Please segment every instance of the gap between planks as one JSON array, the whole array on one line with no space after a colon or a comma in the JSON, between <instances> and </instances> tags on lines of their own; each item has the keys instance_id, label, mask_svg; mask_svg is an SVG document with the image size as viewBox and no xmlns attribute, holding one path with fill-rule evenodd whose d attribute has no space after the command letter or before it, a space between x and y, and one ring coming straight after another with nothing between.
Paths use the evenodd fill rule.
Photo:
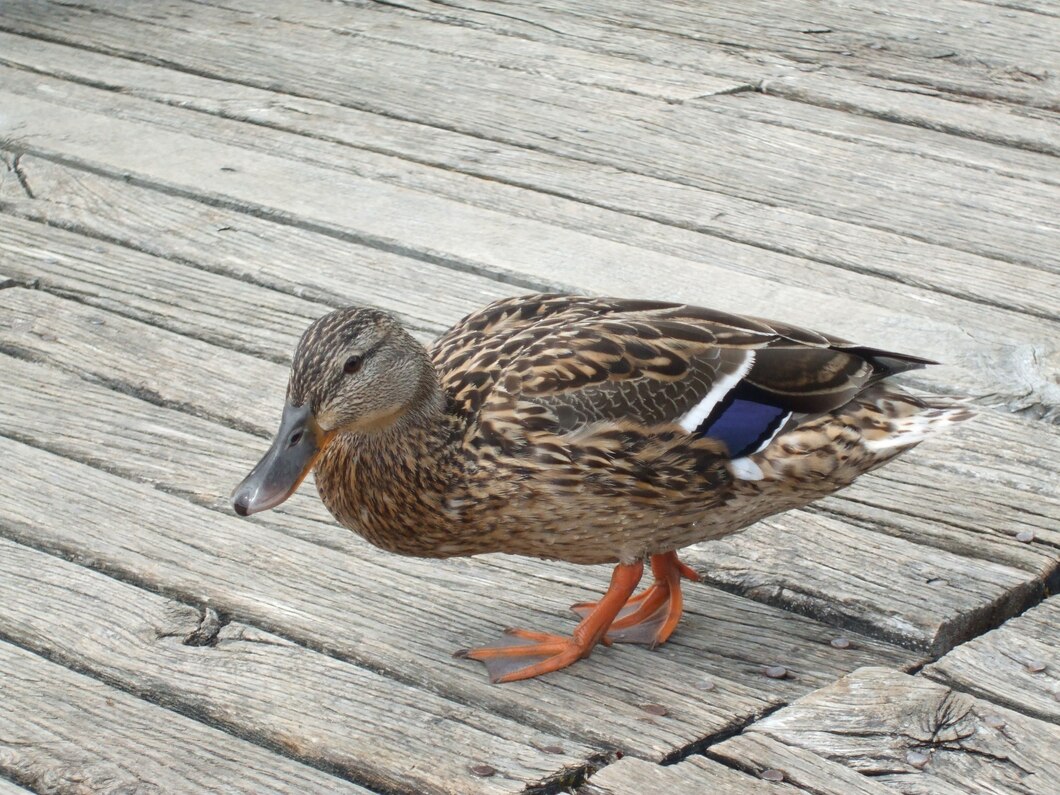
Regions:
<instances>
[{"instance_id":1,"label":"gap between planks","mask_svg":"<svg viewBox=\"0 0 1060 795\"><path fill-rule=\"evenodd\" d=\"M688 261L656 254L656 271L649 279L643 272L643 251L626 245L606 244L551 228L543 239L540 224L519 222L520 234L515 237L511 219L488 211L463 212L454 217L455 206L442 207L422 194L386 191L373 200L377 204L425 202L421 215L429 226L414 227L407 217L397 230L392 215L372 209L361 219L355 236L367 234L390 241L401 234L406 249L410 239L421 240L431 258L441 245L447 249L448 261L462 260L471 271L518 272L520 277L533 276L538 283L555 278L560 264L584 286L596 291L613 289L616 280L628 288L622 292L636 292L638 287L658 290L661 282L673 299L697 301L706 288L687 283ZM924 317L908 317L897 323L893 314L865 303L834 298L829 301L835 312L835 326L876 322L880 331L876 343L899 349L916 346L902 339L932 335L937 346L933 353L980 368L983 343L966 328L955 327ZM1042 347L1040 324L1026 323L1026 341L996 341L992 344L1003 346L995 361L1006 362L1010 369L1001 373L993 366L960 383L960 388L983 390L985 375L1004 382L993 391L1006 396L1018 388L1022 398L1049 413L1057 387L1049 382L1044 372L1059 352ZM764 279L730 273L720 272L710 291L716 304L739 311L750 295L777 304L777 312L796 322L813 325L820 315L807 309L818 304L821 297L800 289L780 289ZM483 242L467 238L465 224L504 228L505 237L493 237ZM313 169L312 174L333 183L326 192L350 191L346 181L320 169ZM562 251L567 246L585 247L587 263L572 266ZM254 157L258 174L249 181L257 183L265 178L265 156ZM246 200L216 198L211 201L247 211ZM301 206L315 198L291 196L289 188L283 200ZM924 372L910 377L938 384L938 373ZM296 164L275 161L279 179ZM233 186L248 181L245 176L230 174L225 181ZM605 279L596 268L606 260L610 265L610 275ZM216 154L230 159L245 156L226 148ZM1021 319L1013 317L1002 324L1013 330ZM309 167L304 165L296 179L306 182ZM327 228L319 221L299 221L316 229ZM277 212L266 207L256 210L260 214L276 217ZM174 147L192 145L191 141L171 141ZM338 231L338 237L349 237L347 225ZM488 265L473 260L486 254ZM262 188L255 183L254 196L260 196ZM984 328L997 326L983 318ZM963 313L971 316L975 310L969 306ZM240 184L236 196L247 193ZM348 211L342 223L351 223Z\"/></svg>"},{"instance_id":2,"label":"gap between planks","mask_svg":"<svg viewBox=\"0 0 1060 795\"><path fill-rule=\"evenodd\" d=\"M96 358L92 367L100 373L110 372L112 377L137 379L135 387L159 394L178 405L208 405L210 414L226 413L242 422L252 419L260 427L269 428L281 398L262 395L257 384L274 383L281 390L285 373L281 367L176 338L172 334L113 317L102 323L91 321L100 316L92 309L77 309L29 292L20 301L39 308L32 313L16 312L17 304L1 300L20 331L8 336L8 345L22 346L27 356L37 358L43 355L61 366L84 374L83 359L69 350L75 339L88 333L84 340L100 353L112 347L123 352ZM949 593L947 603L958 597L952 589L965 582L971 588L958 600L965 606L945 620L934 617L935 611L924 611L914 621L918 626L908 638L913 645L933 646L943 641L942 627L966 609L974 609L983 621L982 606L992 602L1003 614L1010 611L1029 587L1033 591L1036 576L985 562L972 562L951 554L935 552L935 572L952 570L954 574L940 575L940 593ZM128 349L133 339L143 341L155 359L166 358L165 376L144 383L142 375L124 359L134 353ZM804 586L825 589L814 603L824 607L828 600L824 593L846 592L838 579L829 583L827 568L811 569L803 573L809 578ZM36 311L43 311L48 316L48 336L63 338L65 345L35 337L31 319ZM875 544L910 555L919 548L904 542L868 534ZM1002 601L997 603L998 593L981 603L977 589L985 588L991 593L1007 581L1011 585L1022 583ZM744 542L727 543L728 554L737 562L742 554L754 555L751 535ZM779 568L771 573L760 572L755 576L760 584L763 579L784 582L783 573ZM843 537L816 520L833 545ZM245 375L235 383L226 375L234 371ZM801 526L810 519L791 518L783 520ZM856 612L866 618L864 600ZM900 614L909 612L897 604L891 606ZM750 566L742 576L750 577L756 567ZM728 576L744 566L738 563ZM44 439L49 435L46 427L41 430ZM247 378L254 386L242 386Z\"/></svg>"},{"instance_id":3,"label":"gap between planks","mask_svg":"<svg viewBox=\"0 0 1060 795\"><path fill-rule=\"evenodd\" d=\"M372 301L409 319L423 342L446 327L452 318L509 293L499 284L463 276L456 291L450 275L432 279L433 270L408 261L402 275L439 299L426 302L402 288L390 289L383 273L403 265L399 257L377 269L371 255L361 259L356 248L340 250L331 241L188 201L126 186L60 169L50 172L42 161L31 160L44 195L65 197L42 208L34 203L19 210L43 221L90 232L100 239L114 240L125 246L152 234L150 252L172 262L136 255L96 244L90 254L80 251L82 237L12 219L6 246L10 264L24 279L73 298L199 338L241 349L245 344L245 321L257 329L253 339L271 360L287 362L299 327L332 305L363 301L360 284L372 282ZM979 457L974 467L961 466L973 451L950 451L947 436L924 448L933 466L967 474L997 465ZM267 285L296 297L285 300L211 273ZM977 423L979 437L987 432L1000 443L1006 438L1005 428L985 419ZM219 304L214 312L193 322L171 309L180 306L192 313L201 305ZM250 307L261 304L265 312L229 311L230 316L247 318L237 323L225 320L224 303ZM107 297L106 282L108 272L125 293L121 300ZM1049 489L1033 479L1011 484L1021 490ZM1029 447L1026 455L1010 456L1011 462L1032 471ZM310 283L299 263L300 258L316 262ZM318 301L329 295L328 307L296 296L311 296ZM146 281L140 271L155 274ZM851 503L847 515L858 514ZM887 469L883 478L899 470ZM106 266L92 264L96 258Z\"/></svg>"},{"instance_id":4,"label":"gap between planks","mask_svg":"<svg viewBox=\"0 0 1060 795\"><path fill-rule=\"evenodd\" d=\"M577 122L580 126L553 121L560 133L543 136L536 132L508 141L529 148L565 154L569 158L584 159L628 169L632 163L635 170L662 175L664 171L666 178L677 183L702 186L725 181L726 165L731 158L738 163L746 146L748 128L740 137L740 144L722 160L713 163L711 173L705 184L694 163L686 163L687 144L674 140L674 134L686 134L702 139L703 131L696 132L697 126L705 117L696 115L690 106L665 106L674 112L685 107L674 118L666 118L664 127L671 128L670 134L659 136L657 127L653 130L637 121L643 118L651 118L656 112L652 109L643 110L638 114L630 110L614 118L606 128L601 128L596 114L591 114ZM882 221L878 212L881 207L890 207L890 211L901 215L908 202L907 197L901 201L873 203L874 213L858 219L860 223L890 231L903 231L893 224L903 227L906 234L912 234L911 229L921 230L923 234L942 235L950 247L960 249L978 248L983 252L990 250L992 256L1035 263L1042 260L1049 247L1039 246L1037 256L1020 260L1017 253L1039 233L1034 225L1023 227L1015 243L1002 246L997 245L999 230L1012 223L1015 215L991 225L992 235L989 239L983 238L973 245L972 240L980 236L977 225L969 223L958 233L950 234L946 231L952 218L946 211L940 215L930 208L940 185L957 187L961 181L960 171L948 171L940 165L940 169L946 173L935 181L934 190L921 196L917 212L913 215L903 216L905 220ZM502 76L498 70L488 70L482 79L470 79L463 82L465 89L462 105L463 111L458 121L449 117L445 108L431 110L423 101L423 91L417 103L408 101L399 88L352 101L353 106L379 113L384 111L391 117L426 123L451 131L460 131L482 138L508 140L489 123L492 116L481 118L482 112L472 112L481 105L471 101L473 96L481 85L489 96L487 104L495 110L496 103L520 93L516 90L500 93L490 93ZM829 191L807 192L801 188L793 192L781 182L774 180L775 174L768 169L762 170L756 159L742 161L738 169L741 175L738 189L726 182L726 192L736 190L745 192L757 185L780 193L768 195L769 200L791 201L800 202L826 216L834 218L837 208L824 206L820 201ZM802 162L801 169L807 170L807 180L822 162L835 164L843 160L837 154L844 153L848 158L860 163L867 150L833 141L829 146L832 155L827 158L810 158ZM373 81L352 75L348 79L336 84L333 80L328 90L311 92L311 96L337 96L344 92L369 90L375 85ZM863 163L853 170L854 180L864 190L871 188L887 191L884 181L868 179L866 175L879 175L887 173L888 169ZM200 53L209 48L210 41L196 32L193 36L196 46L186 46L181 50L174 50L164 62L176 69L188 52ZM199 6L193 19L207 25L211 19L218 25L233 14L220 10ZM802 146L781 145L769 131L770 125L759 125L752 137L762 139L767 148L777 145L789 152L800 152ZM658 156L649 164L642 163L636 153L627 150L629 140L643 141ZM262 47L269 36L275 36L277 20L260 21L262 26L255 41ZM716 149L722 150L730 132L725 125L715 125L710 133ZM136 24L132 17L122 16L116 24L113 19L97 35L112 36L111 27L121 28ZM444 64L436 64L419 76L415 83L418 89L422 89L425 81L430 84ZM335 46L334 36L322 38L306 39L302 46L309 48ZM956 200L966 204L965 215L973 211L970 202L974 203L975 189L955 193ZM227 47L224 74L228 80L235 80L236 68L232 61L232 49ZM592 130L606 138L618 136L602 150L598 141L579 132L583 126L587 131ZM462 61L448 66L463 73L486 69L482 65ZM261 84L257 76L263 72L260 64L246 72L241 81ZM296 46L287 40L293 35L301 35L310 29L294 30L295 26L289 25L283 32L285 46ZM200 75L221 75L217 68L193 68L186 66L178 67ZM271 51L271 56L287 63L291 72L297 73L299 67L280 51ZM98 27L100 20L90 13L77 28ZM996 199L1005 193L1003 180L994 185L991 192ZM405 69L415 69L424 66L418 62L402 61ZM1020 203L1024 208L1031 196L1025 188L1021 193ZM180 29L171 31L173 35L180 36L185 34L184 26L190 23L182 19ZM899 165L894 168L911 173L920 169L911 165L907 167ZM535 127L531 122L520 125L530 131ZM823 172L811 178L829 180ZM352 68L356 68L358 64L338 59ZM510 133L518 128L509 124L505 129ZM675 165L659 171L662 163ZM855 205L847 201L843 206L848 210ZM916 184L907 180L903 184L907 188ZM46 24L50 21L41 16L39 24ZM619 129L631 124L632 128L624 132ZM400 107L387 105L398 100ZM562 107L564 95L560 95L558 101ZM384 54L378 56L385 61L390 57ZM617 152L623 152L622 158L615 159ZM423 54L438 58L433 54L423 50ZM603 155L592 155L593 151L602 151ZM932 218L929 229L926 214ZM526 90L528 84L524 82L519 84ZM575 113L571 108L566 108L566 113ZM542 90L547 89L547 84L541 84ZM63 13L75 13L64 8ZM625 157L629 162L619 162ZM761 197L767 195L758 190Z\"/></svg>"},{"instance_id":5,"label":"gap between planks","mask_svg":"<svg viewBox=\"0 0 1060 795\"><path fill-rule=\"evenodd\" d=\"M149 703L0 640L0 666L4 679L4 752L0 757L0 771L30 789L24 789L0 777L0 794L24 795L28 792L104 792L183 793L214 791L252 795L294 795L312 792L332 792L342 795L373 795L367 790L235 737L230 734Z\"/></svg>"},{"instance_id":6,"label":"gap between planks","mask_svg":"<svg viewBox=\"0 0 1060 795\"><path fill-rule=\"evenodd\" d=\"M204 620L200 610L155 595L81 567L7 541L1 541L4 597L0 615L0 633L16 643L151 701L220 727L242 738L365 785L387 792L501 795L528 788L551 789L550 783L570 780L604 759L606 753L451 701L307 649L250 626L229 621L215 627L209 638L199 637ZM494 776L476 776L474 766L488 763L498 771Z\"/></svg>"},{"instance_id":7,"label":"gap between planks","mask_svg":"<svg viewBox=\"0 0 1060 795\"><path fill-rule=\"evenodd\" d=\"M133 71L115 67L121 60L55 45L42 54L40 42L28 49L24 38L0 34L10 58L18 58L17 66L151 99L160 102L386 155L528 189L778 253L787 253L854 273L892 278L913 287L922 282L945 294L1056 319L1055 308L1041 298L1053 292L1045 284L1035 289L1033 272L993 284L997 263L977 262L973 256L905 240L897 247L894 236L734 198L710 195L701 191L630 174L613 173L538 153L487 143L459 134L425 133L414 124L395 122L317 100L302 100L296 108L281 95L145 65ZM932 261L931 273L909 271L906 263L917 260ZM474 202L474 192L455 185L449 195ZM376 168L374 178L386 181L390 170ZM973 278L956 267L955 258L977 275ZM805 228L816 227L812 240L803 241ZM626 223L621 234L629 238L635 231ZM858 255L858 251L872 250L871 261ZM665 241L657 240L649 247L666 249ZM628 196L638 196L636 205L629 204ZM496 198L483 197L487 204Z\"/></svg>"}]
</instances>

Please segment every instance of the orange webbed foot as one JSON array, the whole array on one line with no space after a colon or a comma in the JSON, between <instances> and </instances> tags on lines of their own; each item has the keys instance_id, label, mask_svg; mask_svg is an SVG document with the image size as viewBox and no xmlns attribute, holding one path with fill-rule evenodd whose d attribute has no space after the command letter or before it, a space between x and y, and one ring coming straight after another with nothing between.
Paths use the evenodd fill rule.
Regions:
<instances>
[{"instance_id":1,"label":"orange webbed foot","mask_svg":"<svg viewBox=\"0 0 1060 795\"><path fill-rule=\"evenodd\" d=\"M655 582L645 590L629 599L617 615L605 638L614 642L637 643L655 647L666 641L672 634L678 623L683 611L683 599L680 583L681 577L694 581L699 581L699 574L679 560L675 551L651 556L651 564ZM580 603L572 606L572 610L580 615L586 615L596 608L596 603Z\"/></svg>"},{"instance_id":2,"label":"orange webbed foot","mask_svg":"<svg viewBox=\"0 0 1060 795\"><path fill-rule=\"evenodd\" d=\"M472 649L462 650L455 653L456 657L477 660L485 664L491 683L501 683L530 678L566 667L591 653L591 648L578 643L573 637L554 635L518 629L507 629L505 638L492 644Z\"/></svg>"},{"instance_id":3,"label":"orange webbed foot","mask_svg":"<svg viewBox=\"0 0 1060 795\"><path fill-rule=\"evenodd\" d=\"M517 629L507 629L505 639L482 647L458 651L454 656L481 661L485 664L491 682L500 683L527 679L564 668L576 661L590 655L597 643L601 642L618 613L630 598L642 575L643 563L621 564L615 568L608 591L578 625L570 637Z\"/></svg>"}]
</instances>

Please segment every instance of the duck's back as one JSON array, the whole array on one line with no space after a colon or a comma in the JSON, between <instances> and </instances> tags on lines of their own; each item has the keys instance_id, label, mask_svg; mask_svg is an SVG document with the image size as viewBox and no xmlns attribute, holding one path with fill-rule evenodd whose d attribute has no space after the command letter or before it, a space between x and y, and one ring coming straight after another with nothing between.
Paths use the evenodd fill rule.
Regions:
<instances>
[{"instance_id":1,"label":"duck's back","mask_svg":"<svg viewBox=\"0 0 1060 795\"><path fill-rule=\"evenodd\" d=\"M555 295L534 295L495 303L458 324L435 344L432 354L444 391L467 424L466 449L479 480L469 484L467 522L478 521L505 551L590 561L656 552L733 531L765 515L799 505L847 485L858 475L914 445L936 428L971 415L962 408L932 407L882 382L891 374L930 363L923 359L860 346L835 337L778 323L672 303ZM536 528L537 537L517 538L520 526Z\"/></svg>"}]
</instances>

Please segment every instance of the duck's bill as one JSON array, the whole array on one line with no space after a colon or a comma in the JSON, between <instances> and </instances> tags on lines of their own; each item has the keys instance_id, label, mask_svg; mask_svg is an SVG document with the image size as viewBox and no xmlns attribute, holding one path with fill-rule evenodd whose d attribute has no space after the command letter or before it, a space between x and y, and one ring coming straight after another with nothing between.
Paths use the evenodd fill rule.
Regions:
<instances>
[{"instance_id":1,"label":"duck's bill","mask_svg":"<svg viewBox=\"0 0 1060 795\"><path fill-rule=\"evenodd\" d=\"M231 496L233 508L237 514L244 516L270 509L280 504L293 494L314 465L325 443L325 436L317 424L308 404L301 406L285 405L278 432L270 448L245 479L236 487Z\"/></svg>"}]
</instances>

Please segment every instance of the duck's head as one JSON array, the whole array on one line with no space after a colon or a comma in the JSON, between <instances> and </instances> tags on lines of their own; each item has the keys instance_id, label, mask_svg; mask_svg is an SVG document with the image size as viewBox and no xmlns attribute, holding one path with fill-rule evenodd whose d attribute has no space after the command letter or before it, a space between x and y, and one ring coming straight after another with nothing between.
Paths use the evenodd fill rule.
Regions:
<instances>
[{"instance_id":1,"label":"duck's head","mask_svg":"<svg viewBox=\"0 0 1060 795\"><path fill-rule=\"evenodd\" d=\"M371 308L353 307L331 312L312 323L301 338L295 353L280 427L269 450L231 495L234 511L243 516L274 507L290 497L335 436L345 432L372 434L392 427L409 414L427 407L437 391L436 377L426 350L389 314Z\"/></svg>"}]
</instances>

